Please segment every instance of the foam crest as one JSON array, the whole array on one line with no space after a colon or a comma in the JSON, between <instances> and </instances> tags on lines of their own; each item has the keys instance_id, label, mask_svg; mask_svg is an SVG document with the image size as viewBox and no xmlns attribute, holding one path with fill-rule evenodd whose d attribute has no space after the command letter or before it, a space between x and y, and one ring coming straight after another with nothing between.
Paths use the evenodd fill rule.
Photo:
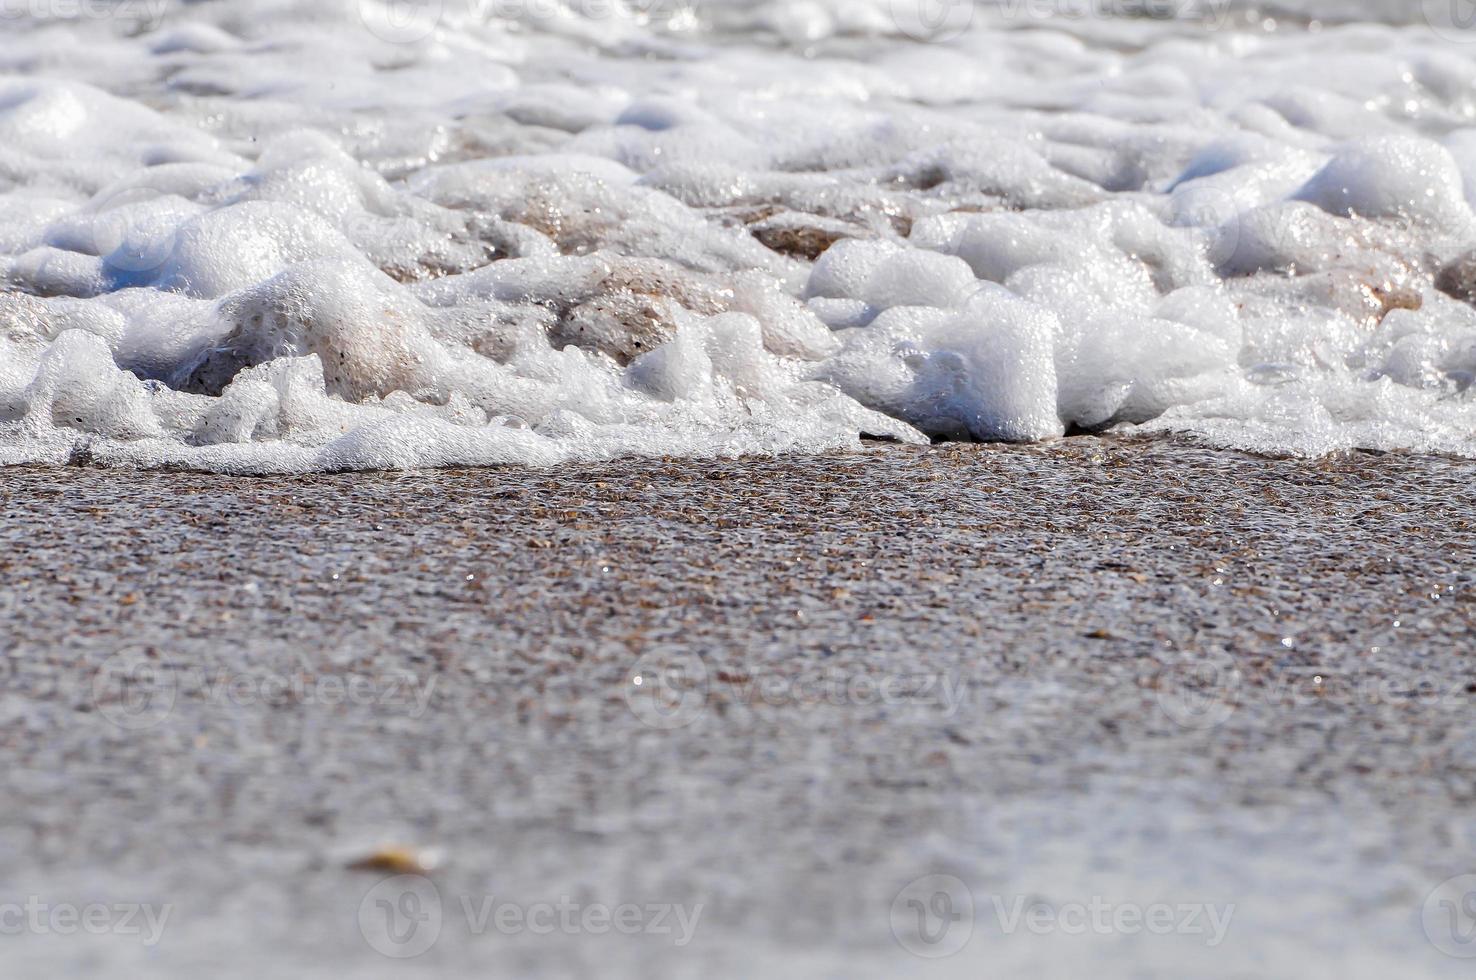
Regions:
<instances>
[{"instance_id":1,"label":"foam crest","mask_svg":"<svg viewBox=\"0 0 1476 980\"><path fill-rule=\"evenodd\" d=\"M96 462L249 472L554 462L632 454L726 455L857 447L863 438L1041 440L1084 429L1183 433L1241 448L1313 454L1356 447L1476 454L1476 126L1476 46L1449 25L1368 10L1365 24L1305 26L1328 13L1314 0L1282 3L1275 31L1237 5L1182 6L1179 19L1105 18L1074 11L1037 24L1024 4L946 5L949 18L898 1L446 4L306 3L147 5L134 0L72 18L28 15L9 21L0 63L0 462Z\"/></svg>"}]
</instances>

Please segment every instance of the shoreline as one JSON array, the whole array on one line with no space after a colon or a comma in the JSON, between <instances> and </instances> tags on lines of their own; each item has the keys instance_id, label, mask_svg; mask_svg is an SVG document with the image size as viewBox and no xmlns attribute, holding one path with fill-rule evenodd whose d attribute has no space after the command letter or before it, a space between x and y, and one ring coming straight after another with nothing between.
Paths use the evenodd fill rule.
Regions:
<instances>
[{"instance_id":1,"label":"shoreline","mask_svg":"<svg viewBox=\"0 0 1476 980\"><path fill-rule=\"evenodd\" d=\"M269 481L359 475L369 479L392 479L407 475L493 473L509 472L554 473L571 470L631 468L731 463L757 465L790 461L868 459L890 453L908 455L955 450L1042 452L1064 449L1076 444L1127 449L1161 447L1273 463L1296 463L1313 466L1326 462L1362 457L1398 459L1457 465L1476 463L1472 458L1453 453L1408 449L1381 449L1355 446L1314 455L1267 449L1247 449L1219 444L1187 432L1073 432L1058 438L1025 442L938 439L926 446L910 446L885 437L862 436L860 447L817 451L800 449L730 455L662 456L627 454L604 458L573 458L547 464L520 462L488 464L369 469L346 468L298 472L226 472L171 463L146 466L89 459L63 463L27 462L0 463L0 473L90 471L138 474L172 474Z\"/></svg>"}]
</instances>

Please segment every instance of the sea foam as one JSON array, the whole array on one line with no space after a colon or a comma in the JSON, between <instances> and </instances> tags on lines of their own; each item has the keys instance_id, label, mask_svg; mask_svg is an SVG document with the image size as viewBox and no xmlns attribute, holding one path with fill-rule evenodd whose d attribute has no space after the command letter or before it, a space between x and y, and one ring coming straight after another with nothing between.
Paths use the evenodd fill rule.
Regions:
<instances>
[{"instance_id":1,"label":"sea foam","mask_svg":"<svg viewBox=\"0 0 1476 980\"><path fill-rule=\"evenodd\" d=\"M1177 4L1178 18L1104 17L1104 4L960 3L934 8L904 0L523 2L174 4L127 0L66 15L36 11L7 20L0 48L0 463L90 461L245 472L552 462L628 455L728 455L853 447L864 437L1033 441L1100 429L1185 433L1239 449L1312 454L1354 448L1476 454L1476 213L1476 40L1451 25L1377 8L1332 22L1325 4Z\"/></svg>"}]
</instances>

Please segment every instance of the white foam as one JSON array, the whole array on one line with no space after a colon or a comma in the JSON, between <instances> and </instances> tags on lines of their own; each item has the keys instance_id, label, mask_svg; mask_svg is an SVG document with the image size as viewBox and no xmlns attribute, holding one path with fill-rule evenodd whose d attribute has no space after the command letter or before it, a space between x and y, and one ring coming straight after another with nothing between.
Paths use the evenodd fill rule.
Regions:
<instances>
[{"instance_id":1,"label":"white foam","mask_svg":"<svg viewBox=\"0 0 1476 980\"><path fill-rule=\"evenodd\" d=\"M1476 245L1476 45L1442 24L1304 26L1326 6L1298 0L1272 32L1236 7L1184 5L1180 21L1069 16L1031 22L1030 5L995 4L943 20L911 17L892 0L563 6L450 4L425 23L377 3L271 0L246 11L224 5L117 5L111 16L10 18L0 60L0 462L92 460L247 472L556 461L628 454L731 454L852 447L867 436L1041 440L1078 427L1190 432L1230 446L1311 454L1353 447L1476 454L1476 309L1434 288L1435 275Z\"/></svg>"}]
</instances>

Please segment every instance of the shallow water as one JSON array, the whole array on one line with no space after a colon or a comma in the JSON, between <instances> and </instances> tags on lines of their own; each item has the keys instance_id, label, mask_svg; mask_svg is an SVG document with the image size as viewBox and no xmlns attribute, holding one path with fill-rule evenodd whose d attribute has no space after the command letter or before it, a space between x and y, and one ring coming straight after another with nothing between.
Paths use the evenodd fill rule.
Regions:
<instances>
[{"instance_id":1,"label":"shallow water","mask_svg":"<svg viewBox=\"0 0 1476 980\"><path fill-rule=\"evenodd\" d=\"M1042 440L1076 428L1186 432L1222 446L1313 454L1354 447L1476 454L1476 309L1476 270L1457 261L1476 241L1476 37L1456 26L1450 4L1226 3L999 0L995 3L467 0L421 3L172 3L126 0L109 7L7 6L0 64L0 463L94 461L246 472L591 460L631 454L705 456L854 447L861 437Z\"/></svg>"}]
</instances>

